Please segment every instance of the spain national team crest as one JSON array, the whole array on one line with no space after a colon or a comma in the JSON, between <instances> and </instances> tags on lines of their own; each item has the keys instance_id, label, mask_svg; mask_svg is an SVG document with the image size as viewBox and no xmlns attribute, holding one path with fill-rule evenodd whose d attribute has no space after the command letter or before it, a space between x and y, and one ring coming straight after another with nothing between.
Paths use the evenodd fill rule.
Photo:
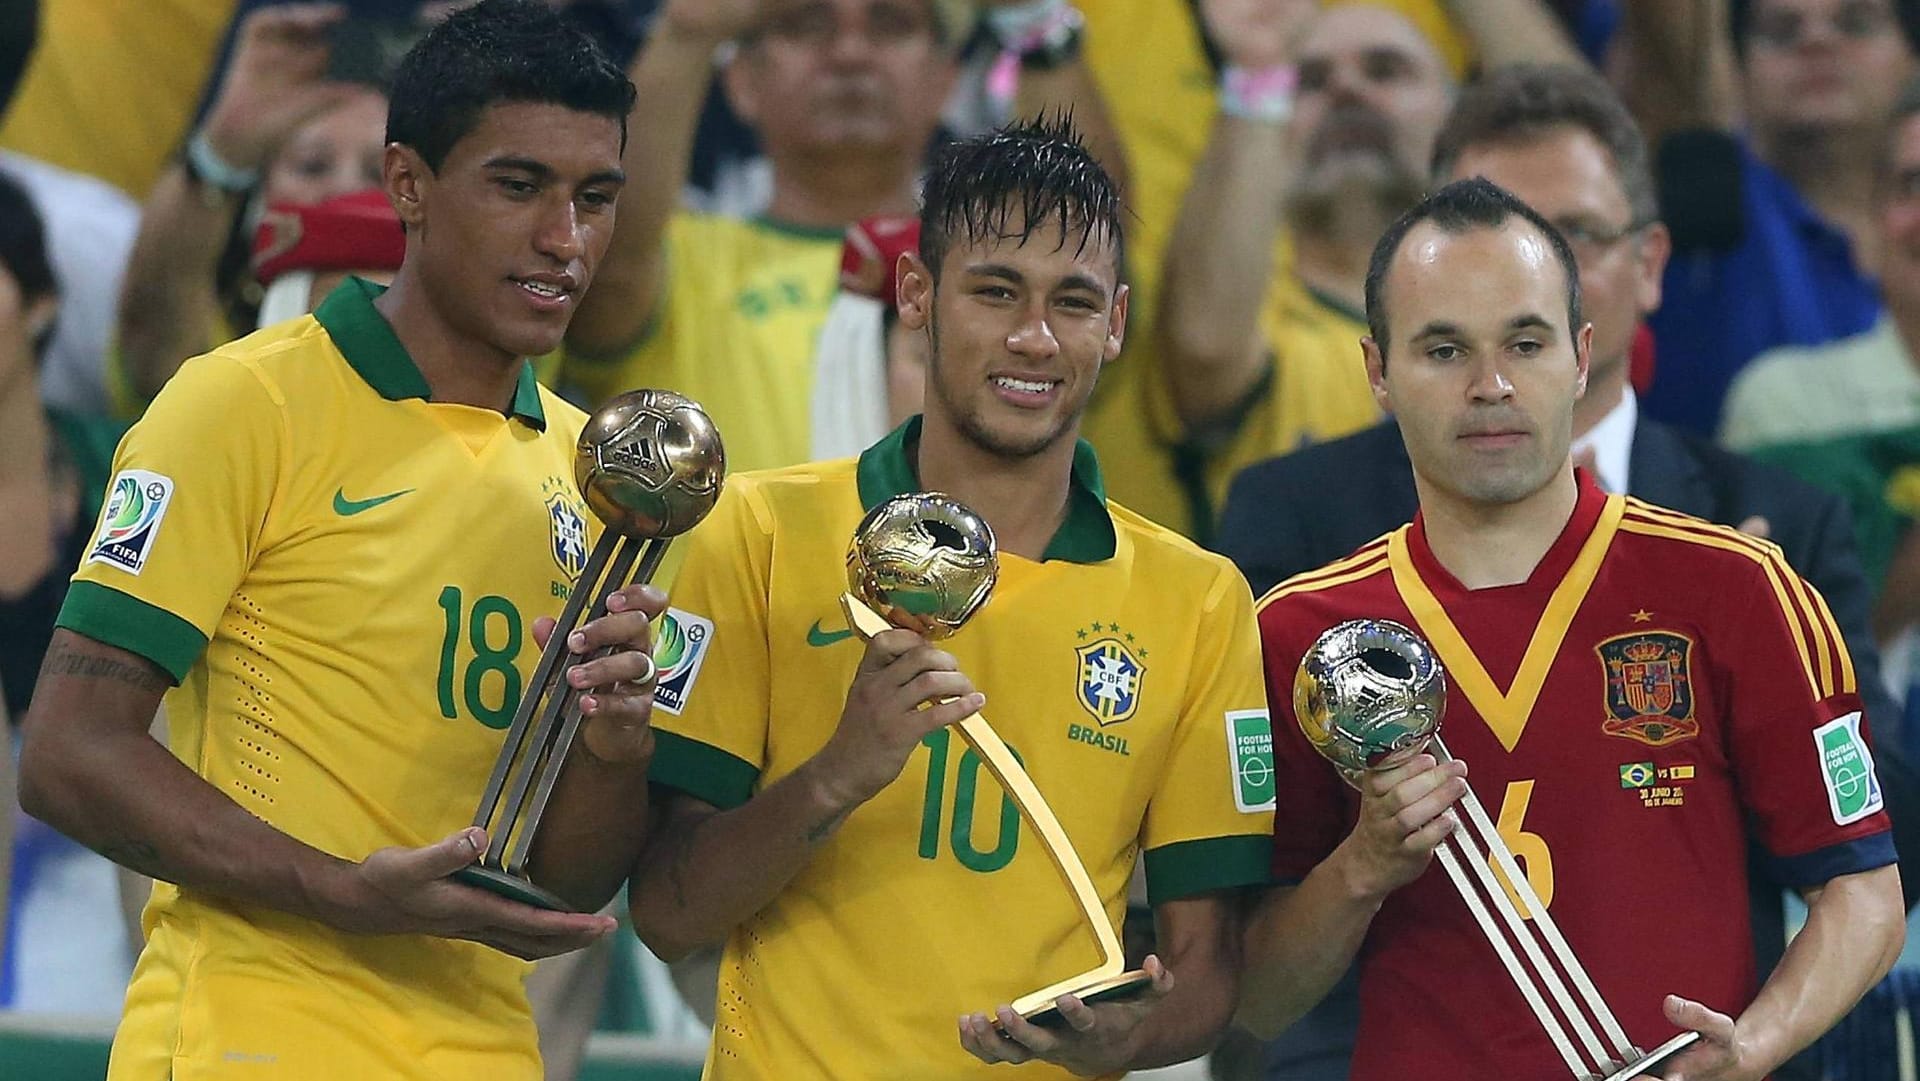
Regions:
<instances>
[{"instance_id":1,"label":"spain national team crest","mask_svg":"<svg viewBox=\"0 0 1920 1081\"><path fill-rule=\"evenodd\" d=\"M569 580L577 578L584 566L587 554L588 538L585 520L580 512L561 490L549 491L546 502L550 520L551 552L556 562Z\"/></svg>"},{"instance_id":2,"label":"spain national team crest","mask_svg":"<svg viewBox=\"0 0 1920 1081\"><path fill-rule=\"evenodd\" d=\"M1606 673L1606 701L1609 717L1602 729L1609 735L1632 739L1656 748L1698 736L1700 723L1695 719L1689 664L1692 641L1684 635L1660 630L1615 636L1596 647Z\"/></svg>"},{"instance_id":3,"label":"spain national team crest","mask_svg":"<svg viewBox=\"0 0 1920 1081\"><path fill-rule=\"evenodd\" d=\"M1103 726L1122 722L1132 717L1139 706L1144 664L1120 638L1106 637L1078 647L1077 697L1080 703Z\"/></svg>"}]
</instances>

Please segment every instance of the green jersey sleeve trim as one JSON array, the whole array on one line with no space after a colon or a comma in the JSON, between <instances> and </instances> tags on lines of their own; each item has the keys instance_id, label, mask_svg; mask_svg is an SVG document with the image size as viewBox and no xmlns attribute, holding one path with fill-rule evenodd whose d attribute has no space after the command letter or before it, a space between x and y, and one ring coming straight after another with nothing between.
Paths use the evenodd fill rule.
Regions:
<instances>
[{"instance_id":1,"label":"green jersey sleeve trim","mask_svg":"<svg viewBox=\"0 0 1920 1081\"><path fill-rule=\"evenodd\" d=\"M209 641L195 626L169 611L105 585L88 581L72 582L55 625L147 658L167 672L176 684L182 681Z\"/></svg>"},{"instance_id":2,"label":"green jersey sleeve trim","mask_svg":"<svg viewBox=\"0 0 1920 1081\"><path fill-rule=\"evenodd\" d=\"M649 781L681 790L722 810L728 810L745 804L751 797L760 772L757 767L723 750L694 739L656 728L656 744L649 772Z\"/></svg>"},{"instance_id":3,"label":"green jersey sleeve trim","mask_svg":"<svg viewBox=\"0 0 1920 1081\"><path fill-rule=\"evenodd\" d=\"M1268 884L1272 838L1264 833L1198 839L1167 844L1147 851L1145 859L1149 904L1153 905L1215 891Z\"/></svg>"}]
</instances>

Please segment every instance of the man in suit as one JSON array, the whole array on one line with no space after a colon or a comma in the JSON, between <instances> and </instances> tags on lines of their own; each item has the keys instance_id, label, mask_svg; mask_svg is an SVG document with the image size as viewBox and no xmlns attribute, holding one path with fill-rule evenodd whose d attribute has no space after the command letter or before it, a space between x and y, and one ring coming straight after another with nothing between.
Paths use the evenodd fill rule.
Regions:
<instances>
[{"instance_id":1,"label":"man in suit","mask_svg":"<svg viewBox=\"0 0 1920 1081\"><path fill-rule=\"evenodd\" d=\"M1900 838L1911 774L1888 749L1898 742L1897 713L1879 678L1877 651L1867 625L1871 596L1853 546L1851 520L1841 501L1789 476L1640 415L1627 376L1629 349L1641 318L1659 306L1661 278L1671 245L1658 213L1645 144L1631 117L1605 82L1586 69L1522 67L1497 72L1463 94L1436 142L1433 172L1437 183L1482 174L1536 208L1566 237L1578 263L1584 310L1594 326L1588 389L1574 411L1574 455L1607 489L1769 537L1826 598L1847 640L1869 716L1878 723L1880 769ZM1411 520L1418 506L1412 469L1397 426L1390 420L1364 431L1252 466L1235 477L1215 542L1261 593L1290 576L1316 568ZM1343 1078L1357 1012L1350 979L1275 1044L1269 1078L1301 1081ZM1763 972L1778 960L1783 941L1780 887L1755 881L1755 935Z\"/></svg>"}]
</instances>

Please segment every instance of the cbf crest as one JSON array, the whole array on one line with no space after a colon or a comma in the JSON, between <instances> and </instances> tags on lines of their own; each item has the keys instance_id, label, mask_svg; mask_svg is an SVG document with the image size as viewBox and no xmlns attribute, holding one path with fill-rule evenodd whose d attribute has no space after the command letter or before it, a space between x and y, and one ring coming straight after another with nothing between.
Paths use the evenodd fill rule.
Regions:
<instances>
[{"instance_id":1,"label":"cbf crest","mask_svg":"<svg viewBox=\"0 0 1920 1081\"><path fill-rule=\"evenodd\" d=\"M1595 647L1605 670L1608 719L1602 724L1605 733L1658 747L1697 737L1700 723L1695 718L1690 669L1691 638L1676 633L1655 631L1616 636Z\"/></svg>"},{"instance_id":2,"label":"cbf crest","mask_svg":"<svg viewBox=\"0 0 1920 1081\"><path fill-rule=\"evenodd\" d=\"M1123 722L1134 716L1139 706L1146 650L1130 645L1133 635L1121 631L1117 624L1110 627L1097 623L1091 628L1096 635L1105 629L1113 632L1076 648L1077 668L1077 700L1102 726ZM1087 630L1078 632L1082 638L1089 637Z\"/></svg>"},{"instance_id":3,"label":"cbf crest","mask_svg":"<svg viewBox=\"0 0 1920 1081\"><path fill-rule=\"evenodd\" d=\"M575 497L570 497L565 482L557 478L550 478L546 485L546 506L549 517L551 554L567 579L576 579L585 565L589 543L586 522Z\"/></svg>"}]
</instances>

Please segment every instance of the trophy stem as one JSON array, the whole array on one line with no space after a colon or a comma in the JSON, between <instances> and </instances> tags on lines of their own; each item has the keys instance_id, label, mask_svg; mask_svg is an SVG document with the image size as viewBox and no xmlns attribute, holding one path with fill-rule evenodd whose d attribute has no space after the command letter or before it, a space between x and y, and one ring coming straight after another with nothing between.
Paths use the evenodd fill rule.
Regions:
<instances>
[{"instance_id":1,"label":"trophy stem","mask_svg":"<svg viewBox=\"0 0 1920 1081\"><path fill-rule=\"evenodd\" d=\"M556 626L556 631L543 650L530 679L529 689L518 706L503 745L515 752L499 755L480 801L472 825L489 830L490 850L493 842L492 825L506 781L517 757L517 751L526 741L528 726L543 703L547 701L562 671L559 661L567 653L566 636L559 628L577 626L591 592L589 585L600 578L618 537L607 532L591 551Z\"/></svg>"},{"instance_id":2,"label":"trophy stem","mask_svg":"<svg viewBox=\"0 0 1920 1081\"><path fill-rule=\"evenodd\" d=\"M523 876L541 806L529 805L528 797L538 777L539 787L550 796L553 780L562 767L564 750L556 750L556 727L567 728L569 719L577 727L578 713L575 704L579 692L559 681L545 702L529 742L521 749L504 809L505 819L496 836L491 838L486 863L491 866L503 866L510 875ZM602 535L602 544L612 537L614 549L605 577L590 585L583 577L576 581L575 592L590 588L592 603L582 622L590 622L606 614L606 598L623 586L643 543L608 531ZM549 641L563 640L580 624L556 625ZM513 849L506 854L510 837Z\"/></svg>"},{"instance_id":3,"label":"trophy stem","mask_svg":"<svg viewBox=\"0 0 1920 1081\"><path fill-rule=\"evenodd\" d=\"M526 822L508 865L509 872L521 873L530 854L532 841L548 807L564 762L582 722L578 705L579 691L568 687L560 728L549 756L551 767L544 770L525 814ZM656 571L672 539L660 536L643 542L629 540L630 548L641 553L638 568L630 579L624 577L624 569L618 559L607 595L633 583L648 583ZM590 659L606 656L612 651L607 646L593 651ZM604 596L595 611L604 611Z\"/></svg>"},{"instance_id":4,"label":"trophy stem","mask_svg":"<svg viewBox=\"0 0 1920 1081\"><path fill-rule=\"evenodd\" d=\"M1462 802L1473 831L1531 916L1531 921L1576 989L1614 1050L1614 1058L1624 1061L1635 1056L1633 1044L1580 963L1528 878L1521 870L1485 809L1470 788ZM1452 757L1436 732L1429 747L1441 762L1451 761ZM1506 908L1511 908L1511 901L1504 890L1493 889L1494 901ZM1536 960L1541 970L1551 976L1553 970L1541 960ZM1564 995L1556 977L1551 983Z\"/></svg>"},{"instance_id":5,"label":"trophy stem","mask_svg":"<svg viewBox=\"0 0 1920 1081\"><path fill-rule=\"evenodd\" d=\"M958 721L954 726L1037 835L1060 876L1068 886L1100 953L1100 965L1012 1001L1013 1011L1027 1017L1050 1010L1058 998L1065 994L1118 996L1151 982L1143 972L1126 972L1123 948L1091 879L1060 822L1009 747L978 712ZM850 593L842 595L841 603L850 627L866 639L892 628L890 623Z\"/></svg>"}]
</instances>

